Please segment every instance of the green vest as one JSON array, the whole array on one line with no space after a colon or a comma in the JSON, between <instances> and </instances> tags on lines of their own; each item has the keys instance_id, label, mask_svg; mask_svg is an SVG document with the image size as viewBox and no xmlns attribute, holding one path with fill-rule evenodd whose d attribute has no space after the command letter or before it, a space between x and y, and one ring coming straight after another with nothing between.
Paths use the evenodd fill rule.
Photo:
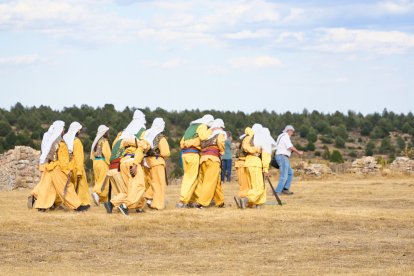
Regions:
<instances>
[{"instance_id":1,"label":"green vest","mask_svg":"<svg viewBox=\"0 0 414 276\"><path fill-rule=\"evenodd\" d=\"M111 162L116 159L122 157L125 151L125 148L121 148L122 139L119 139L115 144L111 152L111 156L110 160ZM145 128L141 128L135 136L139 140L142 134L145 130Z\"/></svg>"},{"instance_id":2,"label":"green vest","mask_svg":"<svg viewBox=\"0 0 414 276\"><path fill-rule=\"evenodd\" d=\"M183 137L184 141L190 140L198 137L197 128L202 124L191 124L187 129Z\"/></svg>"}]
</instances>

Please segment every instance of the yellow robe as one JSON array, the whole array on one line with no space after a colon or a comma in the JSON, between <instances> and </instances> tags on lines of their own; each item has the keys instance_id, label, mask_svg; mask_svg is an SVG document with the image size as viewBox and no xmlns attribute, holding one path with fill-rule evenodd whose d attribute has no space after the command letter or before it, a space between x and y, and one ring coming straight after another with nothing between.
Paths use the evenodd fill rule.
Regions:
<instances>
[{"instance_id":1,"label":"yellow robe","mask_svg":"<svg viewBox=\"0 0 414 276\"><path fill-rule=\"evenodd\" d=\"M106 202L108 199L109 186L108 179L107 175L108 175L110 161L111 153L111 149L108 141L106 138L102 138L97 142L101 144L102 154L104 159L95 159L94 153L92 157L93 161L94 178L95 182L93 192L98 194L100 198L100 202Z\"/></svg>"},{"instance_id":2,"label":"yellow robe","mask_svg":"<svg viewBox=\"0 0 414 276\"><path fill-rule=\"evenodd\" d=\"M239 192L238 196L241 196L247 194L247 191L251 189L251 188L249 185L248 176L245 169L245 158L243 157L244 158L240 158L235 162L235 166L237 174L239 186Z\"/></svg>"},{"instance_id":3,"label":"yellow robe","mask_svg":"<svg viewBox=\"0 0 414 276\"><path fill-rule=\"evenodd\" d=\"M165 209L165 192L167 184L166 179L166 167L165 158L170 157L170 148L168 144L166 137L160 139L158 147L160 151L160 156L158 157L151 156L146 158L147 162L150 167L150 174L149 179L150 187L149 192L146 193L146 198L152 200L151 208L159 210Z\"/></svg>"},{"instance_id":4,"label":"yellow robe","mask_svg":"<svg viewBox=\"0 0 414 276\"><path fill-rule=\"evenodd\" d=\"M87 183L87 178L84 163L84 149L82 143L79 138L75 138L73 147L72 174L72 182L75 183L75 187L77 186L77 193L81 201L81 205L87 206L91 204L91 200L88 182ZM78 181L78 177L81 179Z\"/></svg>"},{"instance_id":5,"label":"yellow robe","mask_svg":"<svg viewBox=\"0 0 414 276\"><path fill-rule=\"evenodd\" d=\"M198 179L198 183L195 192L195 198L197 203L205 207L209 206L214 197L216 207L224 204L224 194L222 189L221 180L221 161L219 157L212 155L203 155L200 160L201 165L200 174ZM222 156L225 151L225 137L223 134L219 134L217 138L217 148Z\"/></svg>"},{"instance_id":6,"label":"yellow robe","mask_svg":"<svg viewBox=\"0 0 414 276\"><path fill-rule=\"evenodd\" d=\"M121 161L121 173L123 176L123 178L127 180L127 188L126 192L120 192L115 198L111 200L112 204L116 207L120 206L121 204L125 204L128 209L133 209L142 208L144 203L145 183L145 178L144 171L141 164L144 157L144 153L149 149L149 145L145 140L140 140L136 149L134 158L128 156L124 157ZM137 165L137 170L136 175L132 177L129 170L132 165Z\"/></svg>"},{"instance_id":7,"label":"yellow robe","mask_svg":"<svg viewBox=\"0 0 414 276\"><path fill-rule=\"evenodd\" d=\"M35 204L35 208L40 209L48 209L52 207L57 197L68 208L73 210L78 208L81 204L81 202L75 191L72 181L68 184L65 196L63 195L66 184L68 180L70 171L69 158L69 153L65 142L61 141L57 151L57 160L49 163L44 166L45 170L43 174L41 187L38 191L37 200ZM43 184L45 183L49 183L49 185Z\"/></svg>"},{"instance_id":8,"label":"yellow robe","mask_svg":"<svg viewBox=\"0 0 414 276\"><path fill-rule=\"evenodd\" d=\"M271 155L264 152L262 153L261 149L257 147L251 145L254 133L250 128L247 128L246 131L247 136L244 140L242 146L244 151L250 154L246 157L245 166L246 173L248 177L248 184L250 188L247 192L241 192L240 195L242 197L247 197L249 201L249 205L263 205L266 201L266 190L265 186L263 173L267 173L269 170Z\"/></svg>"},{"instance_id":9,"label":"yellow robe","mask_svg":"<svg viewBox=\"0 0 414 276\"><path fill-rule=\"evenodd\" d=\"M187 204L192 200L197 184L198 174L199 176L200 160L200 155L197 153L186 153L182 155L182 161L183 165L184 173L181 186L180 197L180 202ZM201 140L204 140L208 138L211 132L208 129L206 125L202 124L197 129L198 137L193 139L186 140L182 139L180 143L181 150L193 147L199 150L201 149Z\"/></svg>"}]
</instances>

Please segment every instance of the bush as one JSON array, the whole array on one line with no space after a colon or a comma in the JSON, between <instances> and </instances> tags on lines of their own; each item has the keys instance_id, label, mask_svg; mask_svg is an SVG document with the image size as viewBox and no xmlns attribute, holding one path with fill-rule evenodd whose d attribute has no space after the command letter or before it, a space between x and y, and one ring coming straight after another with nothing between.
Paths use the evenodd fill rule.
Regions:
<instances>
[{"instance_id":1,"label":"bush","mask_svg":"<svg viewBox=\"0 0 414 276\"><path fill-rule=\"evenodd\" d=\"M321 157L322 153L319 151L315 151L314 155L318 157Z\"/></svg>"},{"instance_id":2,"label":"bush","mask_svg":"<svg viewBox=\"0 0 414 276\"><path fill-rule=\"evenodd\" d=\"M326 160L330 160L331 154L329 149L328 146L325 145L324 148L324 152L322 154L322 158Z\"/></svg>"},{"instance_id":3,"label":"bush","mask_svg":"<svg viewBox=\"0 0 414 276\"><path fill-rule=\"evenodd\" d=\"M365 151L365 155L368 156L373 156L375 148L376 148L375 143L373 141L369 141L366 145Z\"/></svg>"},{"instance_id":4,"label":"bush","mask_svg":"<svg viewBox=\"0 0 414 276\"><path fill-rule=\"evenodd\" d=\"M338 136L337 136L335 140L335 147L340 148L344 148L345 146L345 141L342 137Z\"/></svg>"},{"instance_id":5,"label":"bush","mask_svg":"<svg viewBox=\"0 0 414 276\"><path fill-rule=\"evenodd\" d=\"M317 140L317 135L315 131L311 130L306 137L309 143L315 143Z\"/></svg>"},{"instance_id":6,"label":"bush","mask_svg":"<svg viewBox=\"0 0 414 276\"><path fill-rule=\"evenodd\" d=\"M348 138L348 132L345 126L346 125L340 125L340 126L334 129L334 135L337 136L338 136L345 140Z\"/></svg>"},{"instance_id":7,"label":"bush","mask_svg":"<svg viewBox=\"0 0 414 276\"><path fill-rule=\"evenodd\" d=\"M357 157L357 155L356 151L353 150L349 152L349 156L355 158Z\"/></svg>"},{"instance_id":8,"label":"bush","mask_svg":"<svg viewBox=\"0 0 414 276\"><path fill-rule=\"evenodd\" d=\"M309 142L306 147L306 151L314 151L315 149L315 144L311 142Z\"/></svg>"},{"instance_id":9,"label":"bush","mask_svg":"<svg viewBox=\"0 0 414 276\"><path fill-rule=\"evenodd\" d=\"M370 134L373 130L373 125L369 122L364 122L361 127L361 131L360 132L362 136L370 136Z\"/></svg>"},{"instance_id":10,"label":"bush","mask_svg":"<svg viewBox=\"0 0 414 276\"><path fill-rule=\"evenodd\" d=\"M12 129L9 123L4 121L0 121L0 136L4 137L12 131Z\"/></svg>"},{"instance_id":11,"label":"bush","mask_svg":"<svg viewBox=\"0 0 414 276\"><path fill-rule=\"evenodd\" d=\"M330 157L330 161L336 163L344 163L344 161L342 155L339 150L334 150L331 155Z\"/></svg>"},{"instance_id":12,"label":"bush","mask_svg":"<svg viewBox=\"0 0 414 276\"><path fill-rule=\"evenodd\" d=\"M327 136L322 136L321 139L320 139L323 144L333 144L333 139L331 137Z\"/></svg>"}]
</instances>

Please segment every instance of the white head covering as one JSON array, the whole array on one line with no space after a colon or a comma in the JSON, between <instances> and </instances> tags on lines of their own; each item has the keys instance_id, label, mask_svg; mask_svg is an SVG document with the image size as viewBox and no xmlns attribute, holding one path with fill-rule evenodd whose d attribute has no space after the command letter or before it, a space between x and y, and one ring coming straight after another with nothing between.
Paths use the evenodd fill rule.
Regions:
<instances>
[{"instance_id":1,"label":"white head covering","mask_svg":"<svg viewBox=\"0 0 414 276\"><path fill-rule=\"evenodd\" d=\"M155 118L153 122L152 127L146 131L145 136L145 140L147 140L150 144L152 149L153 147L154 149L154 145L153 143L156 136L164 131L165 127L165 121L161 118Z\"/></svg>"},{"instance_id":2,"label":"white head covering","mask_svg":"<svg viewBox=\"0 0 414 276\"><path fill-rule=\"evenodd\" d=\"M57 138L61 136L64 129L65 123L62 121L58 120L53 123L50 127L48 131L43 137L43 139L41 145L41 150L42 150L40 158L39 163L42 164L46 163L46 159L50 151L53 144L56 140Z\"/></svg>"},{"instance_id":3,"label":"white head covering","mask_svg":"<svg viewBox=\"0 0 414 276\"><path fill-rule=\"evenodd\" d=\"M44 133L41 144L41 152L44 152L45 148L46 145L48 140L52 134L54 126L52 123L49 128L47 132Z\"/></svg>"},{"instance_id":4,"label":"white head covering","mask_svg":"<svg viewBox=\"0 0 414 276\"><path fill-rule=\"evenodd\" d=\"M134 112L133 119L130 123L125 129L120 137L120 139L125 139L125 138L134 136L138 133L141 128L145 128L146 121L145 116L145 115L142 111L138 110L137 110Z\"/></svg>"},{"instance_id":5,"label":"white head covering","mask_svg":"<svg viewBox=\"0 0 414 276\"><path fill-rule=\"evenodd\" d=\"M211 126L214 120L214 117L212 115L208 114L205 115L201 118L197 120L191 122L190 125L197 124L204 124L208 126L208 127L212 127Z\"/></svg>"},{"instance_id":6,"label":"white head covering","mask_svg":"<svg viewBox=\"0 0 414 276\"><path fill-rule=\"evenodd\" d=\"M211 123L210 128L213 130L211 135L210 135L209 139L214 137L215 136L219 134L224 134L226 140L227 138L227 133L223 130L225 127L224 121L221 119L216 119Z\"/></svg>"},{"instance_id":7,"label":"white head covering","mask_svg":"<svg viewBox=\"0 0 414 276\"><path fill-rule=\"evenodd\" d=\"M72 122L68 130L68 131L63 137L64 140L67 145L69 152L71 153L73 152L74 142L76 135L82 128L82 125L78 122L74 121L76 122Z\"/></svg>"},{"instance_id":8,"label":"white head covering","mask_svg":"<svg viewBox=\"0 0 414 276\"><path fill-rule=\"evenodd\" d=\"M252 126L252 130L255 132L260 130L264 127L260 124L256 124L258 123L255 124Z\"/></svg>"},{"instance_id":9,"label":"white head covering","mask_svg":"<svg viewBox=\"0 0 414 276\"><path fill-rule=\"evenodd\" d=\"M109 128L108 127L104 125L100 125L98 128L97 134L92 144L90 158L92 159L94 158L93 154L96 146L98 142L109 130Z\"/></svg>"},{"instance_id":10,"label":"white head covering","mask_svg":"<svg viewBox=\"0 0 414 276\"><path fill-rule=\"evenodd\" d=\"M266 152L271 155L273 147L277 146L276 145L276 143L272 137L271 137L269 129L265 128L262 127L262 128L255 132L254 139L254 145L257 147L261 147L263 152Z\"/></svg>"},{"instance_id":11,"label":"white head covering","mask_svg":"<svg viewBox=\"0 0 414 276\"><path fill-rule=\"evenodd\" d=\"M291 131L295 131L294 127L291 125L287 125L283 131L285 133L286 133L291 130Z\"/></svg>"}]
</instances>

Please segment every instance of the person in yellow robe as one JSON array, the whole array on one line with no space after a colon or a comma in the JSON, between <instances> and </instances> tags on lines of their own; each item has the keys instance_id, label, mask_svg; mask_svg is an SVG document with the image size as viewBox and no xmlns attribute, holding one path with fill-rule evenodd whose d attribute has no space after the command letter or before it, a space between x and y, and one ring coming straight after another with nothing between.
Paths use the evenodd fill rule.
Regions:
<instances>
[{"instance_id":1,"label":"person in yellow robe","mask_svg":"<svg viewBox=\"0 0 414 276\"><path fill-rule=\"evenodd\" d=\"M146 193L147 204L151 209L161 210L165 209L165 192L167 184L166 165L165 158L170 157L170 148L167 140L163 133L165 129L165 121L161 118L155 118L151 128L147 130L144 139L150 144L150 148L146 155L145 160L149 167L149 175L147 175L150 186Z\"/></svg>"},{"instance_id":2,"label":"person in yellow robe","mask_svg":"<svg viewBox=\"0 0 414 276\"><path fill-rule=\"evenodd\" d=\"M146 129L145 126L146 121L145 116L140 110L136 110L134 113L133 119L127 127L123 131L119 133L113 144L110 169L111 178L117 177L117 180L112 182L116 185L117 194L116 197L109 202L103 203L108 213L112 213L113 207L119 208L129 193L129 188L132 187L135 189L137 181L133 184L131 184L133 178L130 172L130 169L133 165L135 159L138 160L139 156L135 158L137 153L145 152L148 150L145 143L141 142L145 134ZM145 204L145 200L142 196L138 204L128 204L128 209L135 209L140 213ZM116 170L116 175L111 173ZM141 164L138 164L141 166L137 170L142 169ZM135 180L139 180L138 176Z\"/></svg>"},{"instance_id":3,"label":"person in yellow robe","mask_svg":"<svg viewBox=\"0 0 414 276\"><path fill-rule=\"evenodd\" d=\"M72 181L75 185L75 190L79 197L82 205L86 206L91 204L91 200L88 182L87 179L84 162L85 162L83 145L81 141L78 137L82 128L81 124L77 122L72 122L69 128L67 133L63 137L63 138L67 145L71 159L72 171Z\"/></svg>"},{"instance_id":4,"label":"person in yellow robe","mask_svg":"<svg viewBox=\"0 0 414 276\"><path fill-rule=\"evenodd\" d=\"M211 132L207 129L214 122L214 116L207 114L201 118L190 123L190 124L181 140L180 144L184 174L182 180L179 203L175 206L178 208L186 208L191 201L194 200L194 192L196 188L198 176L199 174L200 160L201 140L207 139Z\"/></svg>"},{"instance_id":5,"label":"person in yellow robe","mask_svg":"<svg viewBox=\"0 0 414 276\"><path fill-rule=\"evenodd\" d=\"M224 130L225 125L222 119L216 119L211 125L211 135L205 140L201 140L201 146L200 171L197 186L195 192L195 196L197 205L195 207L201 208L210 206L213 199L217 207L224 207L224 195L221 183L221 157L225 151L225 142L227 138L226 132Z\"/></svg>"},{"instance_id":6,"label":"person in yellow robe","mask_svg":"<svg viewBox=\"0 0 414 276\"><path fill-rule=\"evenodd\" d=\"M34 206L35 202L37 199L39 191L42 187L44 185L49 185L50 181L47 180L45 175L45 160L41 159L39 163L39 170L41 173L40 181L37 184L32 190L29 195L28 200L27 207L31 210ZM57 124L61 121L56 121L55 123L51 124L47 132L44 133L41 144L41 153L45 152L45 147L48 140L52 134L53 132L54 124Z\"/></svg>"},{"instance_id":7,"label":"person in yellow robe","mask_svg":"<svg viewBox=\"0 0 414 276\"><path fill-rule=\"evenodd\" d=\"M52 207L57 199L67 208L76 211L85 211L89 209L89 206L83 206L75 191L74 185L71 181L71 174L68 148L62 137L64 130L64 121L58 121L53 124L53 132L48 136L46 141L44 141L43 150L40 157L40 164L43 165L44 171L42 179L43 182L40 189L38 189L37 199L35 203L35 208L42 212L44 212Z\"/></svg>"},{"instance_id":8,"label":"person in yellow robe","mask_svg":"<svg viewBox=\"0 0 414 276\"><path fill-rule=\"evenodd\" d=\"M147 141L143 140L137 140L135 137L136 141L136 150L133 156L126 156L121 163L121 173L127 175L128 179L127 185L127 189L126 193L119 193L115 198L111 200L111 204L115 207L118 208L121 213L126 216L129 214L129 210L135 209L138 213L142 211L143 206L145 203L144 195L145 193L145 177L143 168L142 163L144 158L144 154L149 150L150 146Z\"/></svg>"},{"instance_id":9,"label":"person in yellow robe","mask_svg":"<svg viewBox=\"0 0 414 276\"><path fill-rule=\"evenodd\" d=\"M90 157L93 161L94 179L95 183L93 189L92 198L97 206L99 206L100 202L105 202L108 200L109 186L108 179L108 175L111 153L111 148L108 140L109 136L109 128L104 125L100 125L98 128L97 134L92 144Z\"/></svg>"},{"instance_id":10,"label":"person in yellow robe","mask_svg":"<svg viewBox=\"0 0 414 276\"><path fill-rule=\"evenodd\" d=\"M238 180L239 188L239 192L238 196L245 194L251 188L249 185L248 176L246 172L245 165L246 158L247 154L243 149L242 145L244 140L247 136L246 134L245 134L240 137L240 145L238 151L236 155L237 159L235 163L235 166Z\"/></svg>"},{"instance_id":11,"label":"person in yellow robe","mask_svg":"<svg viewBox=\"0 0 414 276\"><path fill-rule=\"evenodd\" d=\"M247 154L245 164L246 172L248 176L248 181L250 189L246 192L242 193L235 197L236 204L239 208L244 209L247 207L261 207L266 201L266 190L264 180L264 176L268 175L271 158L272 148L272 139L265 129L258 125L253 128L246 128L245 134L247 135L243 141L242 147Z\"/></svg>"}]
</instances>

